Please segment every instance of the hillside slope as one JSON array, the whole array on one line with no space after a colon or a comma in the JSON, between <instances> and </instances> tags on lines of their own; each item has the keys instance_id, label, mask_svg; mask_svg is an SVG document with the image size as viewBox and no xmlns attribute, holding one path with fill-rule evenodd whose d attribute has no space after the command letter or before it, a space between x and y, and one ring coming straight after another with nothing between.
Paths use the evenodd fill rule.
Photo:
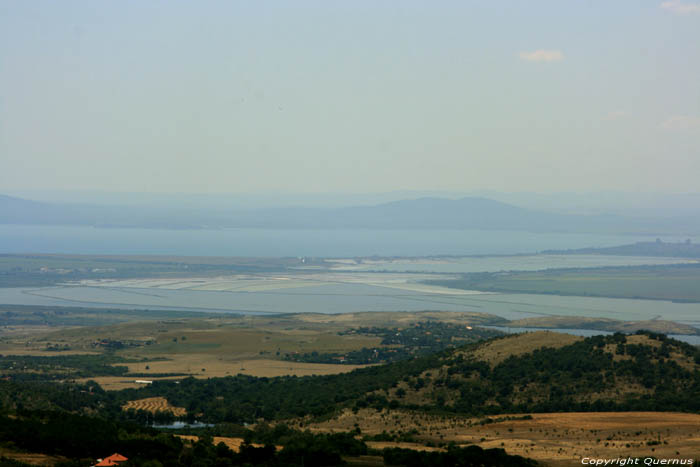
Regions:
<instances>
[{"instance_id":1,"label":"hillside slope","mask_svg":"<svg viewBox=\"0 0 700 467\"><path fill-rule=\"evenodd\" d=\"M700 349L665 336L646 332L627 336L620 334L584 338L548 332L539 332L498 338L410 360L365 368L342 374L324 376L260 378L243 375L205 379L186 378L180 381L157 381L145 388L95 393L85 401L91 408L101 406L100 412L117 415L125 401L164 396L171 405L186 408L187 412L206 422L249 422L323 416L327 416L345 409L360 410L364 408L413 410L475 416L487 414L610 411L655 411L700 412ZM18 406L75 410L83 405L67 395L73 391L69 385L27 384L0 381L0 405L11 408Z\"/></svg>"},{"instance_id":2,"label":"hillside slope","mask_svg":"<svg viewBox=\"0 0 700 467\"><path fill-rule=\"evenodd\" d=\"M535 333L506 336L416 359L362 369L339 375L311 377L254 378L242 376L204 380L187 379L179 383L161 382L137 391L124 391L119 397L132 399L157 396L164 396L172 403L202 414L211 421L253 421L260 418L278 419L329 414L344 408L361 408L426 410L467 415L528 412L657 410L700 412L700 349L658 334L643 333L627 336L620 334L584 338L544 331Z\"/></svg>"},{"instance_id":3,"label":"hillside slope","mask_svg":"<svg viewBox=\"0 0 700 467\"><path fill-rule=\"evenodd\" d=\"M382 395L392 404L412 408L440 408L447 411L467 414L480 413L640 410L677 410L695 412L700 410L700 351L695 347L657 334L643 333L627 336L620 334L590 337L585 339L543 331L493 339L464 350L445 355L438 364L414 377L405 378ZM371 401L382 392L376 392L364 400Z\"/></svg>"}]
</instances>

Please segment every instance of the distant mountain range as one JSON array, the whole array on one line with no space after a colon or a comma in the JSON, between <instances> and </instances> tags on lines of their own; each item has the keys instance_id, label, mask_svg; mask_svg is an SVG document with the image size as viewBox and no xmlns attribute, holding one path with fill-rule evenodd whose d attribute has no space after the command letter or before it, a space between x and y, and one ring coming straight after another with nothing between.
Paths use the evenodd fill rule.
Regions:
<instances>
[{"instance_id":1,"label":"distant mountain range","mask_svg":"<svg viewBox=\"0 0 700 467\"><path fill-rule=\"evenodd\" d=\"M263 208L255 209L197 208L190 206L175 207L172 203L161 205L130 206L42 202L0 195L0 224L79 225L102 227L133 227L179 229L200 228L276 228L299 229L458 229L511 230L541 232L594 232L598 233L679 234L688 235L688 232L700 232L700 227L696 219L653 219L627 218L616 215L572 215L527 209L489 199L477 197L450 199L433 197L396 201L374 205L326 208L310 207Z\"/></svg>"}]
</instances>

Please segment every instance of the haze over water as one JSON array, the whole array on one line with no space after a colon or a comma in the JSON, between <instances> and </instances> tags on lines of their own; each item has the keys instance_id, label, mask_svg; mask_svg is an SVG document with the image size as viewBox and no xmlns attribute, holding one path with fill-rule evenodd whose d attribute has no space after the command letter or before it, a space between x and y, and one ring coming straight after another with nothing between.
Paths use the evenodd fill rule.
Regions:
<instances>
[{"instance_id":1,"label":"haze over water","mask_svg":"<svg viewBox=\"0 0 700 467\"><path fill-rule=\"evenodd\" d=\"M359 256L399 256L525 254L551 249L567 249L614 246L633 242L655 240L654 236L637 236L470 230L369 230L359 229L314 230L292 229L258 229L182 230L107 228L98 228L78 226L48 226L0 225L0 254L29 253L169 255L198 256L296 257L301 256L336 257ZM666 241L677 241L687 238L662 237Z\"/></svg>"}]
</instances>

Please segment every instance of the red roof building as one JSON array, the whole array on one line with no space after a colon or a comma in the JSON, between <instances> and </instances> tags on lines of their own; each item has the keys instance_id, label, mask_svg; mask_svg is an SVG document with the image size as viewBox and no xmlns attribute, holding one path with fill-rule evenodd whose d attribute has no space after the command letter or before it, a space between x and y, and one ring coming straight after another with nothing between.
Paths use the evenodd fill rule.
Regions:
<instances>
[{"instance_id":1,"label":"red roof building","mask_svg":"<svg viewBox=\"0 0 700 467\"><path fill-rule=\"evenodd\" d=\"M116 453L108 457L99 461L94 467L112 466L116 466L128 460L127 458L117 453Z\"/></svg>"}]
</instances>

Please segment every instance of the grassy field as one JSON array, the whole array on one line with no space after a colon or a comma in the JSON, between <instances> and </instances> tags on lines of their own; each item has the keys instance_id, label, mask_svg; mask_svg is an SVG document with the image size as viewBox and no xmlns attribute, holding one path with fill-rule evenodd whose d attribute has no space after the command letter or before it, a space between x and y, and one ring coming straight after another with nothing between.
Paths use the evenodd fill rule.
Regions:
<instances>
[{"instance_id":1,"label":"grassy field","mask_svg":"<svg viewBox=\"0 0 700 467\"><path fill-rule=\"evenodd\" d=\"M688 302L700 302L700 264L695 263L683 265L582 269L552 270L533 272L466 274L461 279L431 281L428 283L461 289L521 293L527 293L625 298L655 299Z\"/></svg>"},{"instance_id":2,"label":"grassy field","mask_svg":"<svg viewBox=\"0 0 700 467\"><path fill-rule=\"evenodd\" d=\"M259 377L324 375L349 372L361 365L299 362L285 360L285 356L312 352L325 353L341 353L380 346L381 337L355 334L341 335L337 333L362 326L405 327L424 320L439 320L468 325L488 324L494 319L488 315L465 312L373 312L332 315L308 314L269 316L247 316L223 314L191 314L176 312L169 318L169 312L133 311L46 307L9 307L16 321L30 323L23 326L17 325L0 328L0 355L17 355L47 357L62 357L79 354L92 355L113 355L124 360L120 365L128 368L129 375L97 375L79 380L93 379L106 389L115 390L138 386L137 379L155 380L179 378L189 375L201 378L232 376L240 373ZM38 319L42 316L59 316L56 326L47 326ZM68 322L87 323L117 321L101 326L82 325L68 326Z\"/></svg>"},{"instance_id":3,"label":"grassy field","mask_svg":"<svg viewBox=\"0 0 700 467\"><path fill-rule=\"evenodd\" d=\"M126 363L130 371L140 377L102 376L94 378L107 389L119 389L138 386L134 379L160 379L165 375L191 375L202 378L235 375L239 373L270 377L291 374L299 375L328 374L350 371L358 366L302 363L282 361L282 355L298 352L343 352L379 345L380 338L357 336L338 336L335 330L347 327L309 323L295 319L246 318L221 316L216 318L157 320L123 323L106 326L92 326L53 330L47 332L6 336L0 340L0 354L9 355L63 356L78 353L91 354L109 352L137 363ZM105 348L104 342L118 343L117 349ZM61 351L50 351L49 348L66 348Z\"/></svg>"}]
</instances>

